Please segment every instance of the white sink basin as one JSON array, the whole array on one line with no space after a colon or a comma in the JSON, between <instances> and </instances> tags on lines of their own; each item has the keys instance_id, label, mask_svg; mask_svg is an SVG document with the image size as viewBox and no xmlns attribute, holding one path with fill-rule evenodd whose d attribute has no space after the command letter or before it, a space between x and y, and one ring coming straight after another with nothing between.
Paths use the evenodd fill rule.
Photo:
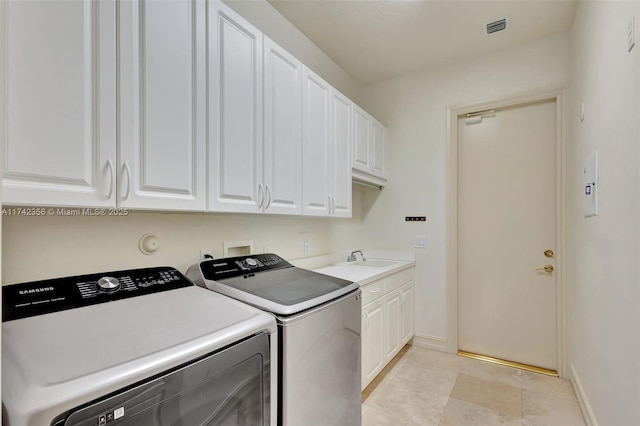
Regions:
<instances>
[{"instance_id":1,"label":"white sink basin","mask_svg":"<svg viewBox=\"0 0 640 426\"><path fill-rule=\"evenodd\" d=\"M371 260L362 261L360 260L352 262L341 262L334 265L339 266L348 266L358 267L381 268L386 268L397 265L400 262L396 261L386 260L381 260L369 259Z\"/></svg>"}]
</instances>

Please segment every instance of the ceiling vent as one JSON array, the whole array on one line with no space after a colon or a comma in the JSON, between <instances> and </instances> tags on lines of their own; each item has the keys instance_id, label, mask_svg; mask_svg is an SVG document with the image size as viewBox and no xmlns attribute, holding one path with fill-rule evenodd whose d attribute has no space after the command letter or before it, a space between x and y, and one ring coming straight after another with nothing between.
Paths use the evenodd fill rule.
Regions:
<instances>
[{"instance_id":1,"label":"ceiling vent","mask_svg":"<svg viewBox=\"0 0 640 426\"><path fill-rule=\"evenodd\" d=\"M510 28L510 17L505 17L484 24L484 34L487 35L506 30Z\"/></svg>"}]
</instances>

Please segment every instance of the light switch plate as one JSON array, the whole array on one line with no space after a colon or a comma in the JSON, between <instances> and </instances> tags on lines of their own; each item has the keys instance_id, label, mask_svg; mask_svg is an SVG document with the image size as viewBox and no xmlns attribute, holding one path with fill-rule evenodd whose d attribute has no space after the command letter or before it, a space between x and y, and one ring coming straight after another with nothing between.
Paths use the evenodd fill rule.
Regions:
<instances>
[{"instance_id":1,"label":"light switch plate","mask_svg":"<svg viewBox=\"0 0 640 426\"><path fill-rule=\"evenodd\" d=\"M415 237L414 247L417 248L423 249L426 248L426 236L420 235L416 236Z\"/></svg>"}]
</instances>

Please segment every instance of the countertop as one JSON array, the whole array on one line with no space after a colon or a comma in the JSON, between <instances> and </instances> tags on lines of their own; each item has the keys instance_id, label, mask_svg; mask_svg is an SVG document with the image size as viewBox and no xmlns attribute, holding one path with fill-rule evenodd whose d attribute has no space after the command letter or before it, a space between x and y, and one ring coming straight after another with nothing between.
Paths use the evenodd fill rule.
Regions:
<instances>
[{"instance_id":1,"label":"countertop","mask_svg":"<svg viewBox=\"0 0 640 426\"><path fill-rule=\"evenodd\" d=\"M316 272L360 283L358 284L362 286L385 277L415 266L414 255L412 251L367 250L363 250L366 260L391 260L396 262L394 265L384 268L364 266L336 265L339 263L343 263L350 252L341 252L335 254L295 260L290 262L299 267L312 270Z\"/></svg>"}]
</instances>

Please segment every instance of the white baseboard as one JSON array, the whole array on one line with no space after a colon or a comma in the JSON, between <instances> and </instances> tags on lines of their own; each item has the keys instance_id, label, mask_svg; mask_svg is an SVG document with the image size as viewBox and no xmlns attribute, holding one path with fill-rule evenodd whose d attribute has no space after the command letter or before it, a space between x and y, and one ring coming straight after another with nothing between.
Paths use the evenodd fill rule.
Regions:
<instances>
[{"instance_id":1,"label":"white baseboard","mask_svg":"<svg viewBox=\"0 0 640 426\"><path fill-rule=\"evenodd\" d=\"M412 345L419 347L443 352L447 352L448 344L447 339L427 335L415 334L413 338Z\"/></svg>"},{"instance_id":2,"label":"white baseboard","mask_svg":"<svg viewBox=\"0 0 640 426\"><path fill-rule=\"evenodd\" d=\"M570 368L570 380L575 393L577 397L580 408L586 424L588 426L596 426L598 425L593 412L588 401L588 399L581 384L580 380L575 370L573 365L571 363Z\"/></svg>"}]
</instances>

